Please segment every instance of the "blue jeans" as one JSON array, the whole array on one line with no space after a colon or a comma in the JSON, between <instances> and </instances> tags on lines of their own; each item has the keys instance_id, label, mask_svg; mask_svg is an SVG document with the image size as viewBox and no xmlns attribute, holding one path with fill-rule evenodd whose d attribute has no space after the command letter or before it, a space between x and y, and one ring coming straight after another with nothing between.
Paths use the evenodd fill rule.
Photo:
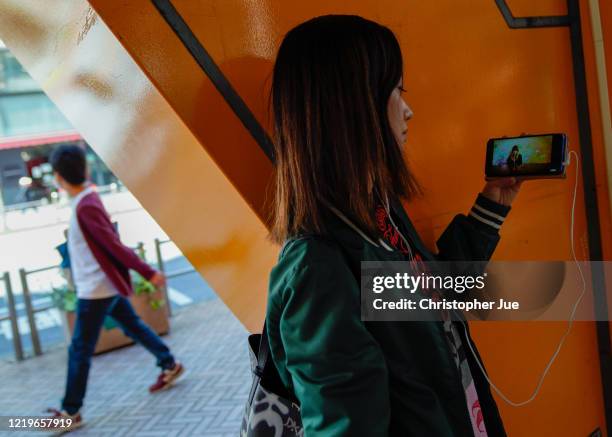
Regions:
<instances>
[{"instance_id":1,"label":"blue jeans","mask_svg":"<svg viewBox=\"0 0 612 437\"><path fill-rule=\"evenodd\" d=\"M88 376L92 357L105 317L110 315L119 325L125 334L141 344L156 357L158 366L165 370L174 367L175 360L170 351L157 334L142 321L126 298L120 295L102 299L78 299L76 318L72 340L69 350L68 369L65 395L61 407L70 414L74 414L81 408L86 391Z\"/></svg>"}]
</instances>

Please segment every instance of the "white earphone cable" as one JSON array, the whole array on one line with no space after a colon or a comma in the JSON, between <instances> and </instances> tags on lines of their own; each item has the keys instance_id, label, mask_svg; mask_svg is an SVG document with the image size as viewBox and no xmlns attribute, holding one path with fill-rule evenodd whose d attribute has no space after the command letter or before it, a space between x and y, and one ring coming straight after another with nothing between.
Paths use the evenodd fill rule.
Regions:
<instances>
[{"instance_id":1,"label":"white earphone cable","mask_svg":"<svg viewBox=\"0 0 612 437\"><path fill-rule=\"evenodd\" d=\"M579 157L575 151L570 151L568 166L571 162L571 155L574 154L576 162L576 172L571 211L571 225L570 234L571 252L579 272L583 284L583 288L571 311L566 330L561 338L559 343L544 370L531 396L526 400L519 402L512 401L491 381L477 355L468 336L466 320L462 322L468 346L482 373L494 391L507 403L512 406L517 407L523 406L533 401L537 396L542 386L548 372L559 354L564 343L571 330L577 309L586 291L586 280L581 266L576 257L574 243L574 226L575 208L580 167L579 164Z\"/></svg>"},{"instance_id":2,"label":"white earphone cable","mask_svg":"<svg viewBox=\"0 0 612 437\"><path fill-rule=\"evenodd\" d=\"M579 272L583 287L581 292L572 308L566 329L560 340L558 345L544 369L536 386L533 392L529 398L520 402L511 401L491 380L487 374L469 338L467 328L467 321L462 321L463 328L468 346L483 375L490 385L493 390L507 403L512 406L517 407L523 406L533 401L537 396L549 371L560 352L564 343L572 328L577 309L586 291L586 280L581 266L577 259L575 251L574 238L575 207L576 203L580 169L579 162L579 157L575 151L570 151L569 156L568 167L571 162L571 155L574 154L576 162L576 169L570 220L570 235L571 253ZM345 218L334 208L330 206L335 214L339 216L357 230L358 228ZM372 244L377 245L370 240L363 233L359 231L362 237ZM402 238L407 241L399 229L395 225L391 219L392 223ZM391 217L387 201L384 206L390 219ZM378 241L383 243L382 239Z\"/></svg>"}]
</instances>

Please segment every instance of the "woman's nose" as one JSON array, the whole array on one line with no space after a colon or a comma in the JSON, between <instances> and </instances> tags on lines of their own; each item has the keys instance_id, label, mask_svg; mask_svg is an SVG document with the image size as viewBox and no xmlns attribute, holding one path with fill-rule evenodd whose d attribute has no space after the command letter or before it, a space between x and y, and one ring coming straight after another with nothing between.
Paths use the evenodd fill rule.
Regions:
<instances>
[{"instance_id":1,"label":"woman's nose","mask_svg":"<svg viewBox=\"0 0 612 437\"><path fill-rule=\"evenodd\" d=\"M404 112L404 117L406 121L411 119L412 118L414 114L411 108L406 104L406 106Z\"/></svg>"}]
</instances>

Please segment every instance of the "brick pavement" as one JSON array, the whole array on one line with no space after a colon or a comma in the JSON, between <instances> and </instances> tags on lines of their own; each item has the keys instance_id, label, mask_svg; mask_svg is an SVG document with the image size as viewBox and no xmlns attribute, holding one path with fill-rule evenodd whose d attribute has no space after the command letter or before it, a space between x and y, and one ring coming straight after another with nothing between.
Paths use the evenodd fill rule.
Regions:
<instances>
[{"instance_id":1,"label":"brick pavement","mask_svg":"<svg viewBox=\"0 0 612 437\"><path fill-rule=\"evenodd\" d=\"M94 357L83 412L86 426L68 435L73 436L119 437L124 436L208 436L237 436L244 404L251 382L245 330L219 299L192 305L182 310L171 319L171 334L164 337L175 355L185 364L187 371L181 380L170 390L153 395L148 394L147 387L155 380L158 371L151 356L141 347L136 345ZM61 348L47 353L41 357L29 359L21 363L0 363L0 415L39 415L48 407L58 407L63 391L66 368L66 348ZM20 434L12 432L5 435L16 436Z\"/></svg>"}]
</instances>

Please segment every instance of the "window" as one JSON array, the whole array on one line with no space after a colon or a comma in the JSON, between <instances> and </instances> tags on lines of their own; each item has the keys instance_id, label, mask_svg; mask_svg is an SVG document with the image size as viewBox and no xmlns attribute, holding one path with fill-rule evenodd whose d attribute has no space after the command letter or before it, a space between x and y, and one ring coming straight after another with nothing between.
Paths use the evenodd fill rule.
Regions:
<instances>
[{"instance_id":1,"label":"window","mask_svg":"<svg viewBox=\"0 0 612 437\"><path fill-rule=\"evenodd\" d=\"M9 93L35 91L39 91L39 88L35 81L31 78L14 56L6 49L0 48L0 93L4 94Z\"/></svg>"}]
</instances>

